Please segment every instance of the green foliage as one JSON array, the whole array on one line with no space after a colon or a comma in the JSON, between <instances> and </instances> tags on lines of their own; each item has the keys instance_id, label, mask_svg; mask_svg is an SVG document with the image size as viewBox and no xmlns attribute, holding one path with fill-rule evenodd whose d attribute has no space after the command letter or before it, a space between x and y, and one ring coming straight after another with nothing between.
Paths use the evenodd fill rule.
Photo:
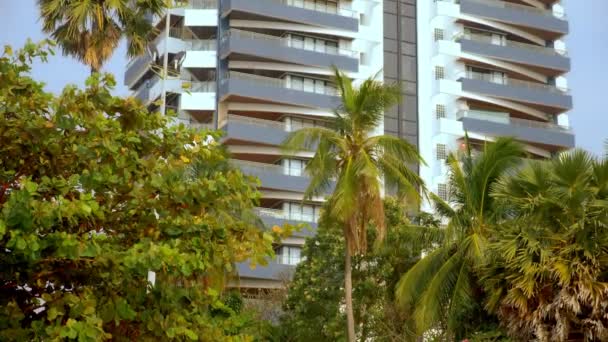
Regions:
<instances>
[{"instance_id":1,"label":"green foliage","mask_svg":"<svg viewBox=\"0 0 608 342\"><path fill-rule=\"evenodd\" d=\"M404 217L405 210L394 199L388 198L384 203L387 224L390 228L385 242L381 248L362 256L355 257L353 265L353 290L354 310L359 332L360 340L371 339L375 341L410 341L415 337L412 330L410 317L398 310L394 303L394 288L401 274L406 271L418 258L424 247L440 240L442 231L438 227L428 228L414 226ZM321 221L316 236L307 240L303 253L305 259L298 267L293 281L290 285L288 298L285 304L285 314L281 323L281 341L346 341L346 332L344 328L345 317L340 308L344 302L343 280L344 272L344 239L340 227L324 216ZM374 229L369 229L368 233L373 239Z\"/></svg>"},{"instance_id":2,"label":"green foliage","mask_svg":"<svg viewBox=\"0 0 608 342\"><path fill-rule=\"evenodd\" d=\"M233 264L240 261L263 262L272 254L272 244L279 236L261 229L252 218L251 210L259 198L255 180L230 167L225 150L215 142L219 137L217 132L200 132L169 124L171 118L149 112L133 99L113 97L110 92L115 83L111 76L97 74L89 79L85 91L68 86L58 98L42 90L42 85L27 76L33 58L45 58L49 51L29 42L23 50L15 53L8 46L0 59L0 288L0 341L44 340L48 341L69 340L93 341L106 340L252 340L251 334L258 334L259 324L239 313L238 302L221 297L226 275L234 272ZM147 282L148 271L156 271L157 279L154 287Z\"/></svg>"},{"instance_id":3,"label":"green foliage","mask_svg":"<svg viewBox=\"0 0 608 342\"><path fill-rule=\"evenodd\" d=\"M400 89L397 85L387 85L370 78L364 81L359 87L355 87L352 80L343 73L335 69L334 81L341 95L341 105L335 112L335 117L331 119L329 128L305 128L291 133L283 143L283 148L288 154L296 151L317 149L315 154L305 169L312 179L304 197L308 198L326 193L335 178L335 188L327 207L331 217L345 225L346 242L351 254L365 253L367 249L366 227L369 222L373 222L380 242L386 233L381 195L380 176L384 177L386 184L397 189L400 195L410 195L424 189L423 182L416 173L406 166L406 163L418 163L422 160L415 147L404 140L393 136L375 135L375 130L382 120L384 111L389 109L401 100Z\"/></svg>"},{"instance_id":4,"label":"green foliage","mask_svg":"<svg viewBox=\"0 0 608 342\"><path fill-rule=\"evenodd\" d=\"M488 293L487 308L492 312L497 313L512 336L522 340L557 341L583 340L588 341L608 340L608 214L608 160L594 158L585 152L579 150L563 154L551 161L531 162L524 168L505 176L495 187L494 194L503 210L509 213L510 220L502 222L495 230L495 238L490 247L491 257L484 269L484 283Z\"/></svg>"},{"instance_id":5,"label":"green foliage","mask_svg":"<svg viewBox=\"0 0 608 342\"><path fill-rule=\"evenodd\" d=\"M420 334L433 329L445 332L445 339L463 339L477 330L479 325L492 318L487 316L482 308L483 294L479 280L478 269L485 261L492 225L500 220L504 213L500 210L496 210L490 191L504 172L517 165L523 155L522 147L511 139L501 138L494 143L487 145L481 153L475 155L469 150L456 155L450 155L447 162L450 169L449 198L447 202L432 193L431 197L439 214L448 220L445 237L440 246L430 252L405 274L399 283L396 292L398 300L405 310L415 310L417 330Z\"/></svg>"},{"instance_id":6,"label":"green foliage","mask_svg":"<svg viewBox=\"0 0 608 342\"><path fill-rule=\"evenodd\" d=\"M127 38L127 53L131 57L143 54L148 46L150 38L154 37L154 26L146 19L147 15L162 14L168 1L162 0L140 0L136 1L124 0L115 0L111 1L99 0L76 1L56 0L38 0L44 32L50 34L60 45L64 54L74 57L91 67L92 71L99 71L103 65L112 55L123 38Z\"/></svg>"},{"instance_id":7,"label":"green foliage","mask_svg":"<svg viewBox=\"0 0 608 342\"><path fill-rule=\"evenodd\" d=\"M402 197L417 195L417 190L424 191L424 185L420 177L406 165L423 162L416 148L404 140L397 137L375 134L376 129L383 119L384 112L399 102L401 95L400 86L384 84L371 77L363 81L359 87L355 87L352 80L346 75L334 68L334 81L341 97L341 105L335 111L335 116L330 120L331 128L305 128L291 133L284 141L283 148L289 154L299 151L316 149L314 156L307 164L306 171L311 180L305 194L306 199L327 192L335 179L335 187L326 207L330 219L341 225L346 246L344 259L345 267L344 277L345 309L347 317L348 340L354 342L356 333L352 306L351 261L353 255L366 254L368 247L368 226L371 222L376 232L376 246L381 244L387 233L382 198L382 177L388 186L395 188Z\"/></svg>"}]
</instances>

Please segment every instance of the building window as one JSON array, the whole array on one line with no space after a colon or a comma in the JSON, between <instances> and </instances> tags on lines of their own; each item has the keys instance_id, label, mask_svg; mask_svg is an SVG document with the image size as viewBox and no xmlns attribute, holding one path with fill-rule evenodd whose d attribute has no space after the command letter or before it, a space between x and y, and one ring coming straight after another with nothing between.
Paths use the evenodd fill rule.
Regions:
<instances>
[{"instance_id":1,"label":"building window","mask_svg":"<svg viewBox=\"0 0 608 342\"><path fill-rule=\"evenodd\" d=\"M367 53L361 52L360 53L360 64L363 65L369 65L369 58Z\"/></svg>"},{"instance_id":2,"label":"building window","mask_svg":"<svg viewBox=\"0 0 608 342\"><path fill-rule=\"evenodd\" d=\"M323 94L330 95L337 93L335 86L329 81L320 79L316 79L305 77L298 76L294 75L289 75L290 83L289 89L291 89Z\"/></svg>"},{"instance_id":3,"label":"building window","mask_svg":"<svg viewBox=\"0 0 608 342\"><path fill-rule=\"evenodd\" d=\"M305 173L305 168L307 163L305 160L293 159L283 159L281 162L281 166L282 164L284 171L283 169L285 175L294 176L303 176Z\"/></svg>"},{"instance_id":4,"label":"building window","mask_svg":"<svg viewBox=\"0 0 608 342\"><path fill-rule=\"evenodd\" d=\"M435 79L437 80L444 79L445 77L445 68L442 66L436 66L435 69Z\"/></svg>"},{"instance_id":5,"label":"building window","mask_svg":"<svg viewBox=\"0 0 608 342\"><path fill-rule=\"evenodd\" d=\"M446 109L445 105L439 104L438 105L437 103L435 113L436 111L436 117L437 119L446 118Z\"/></svg>"},{"instance_id":6,"label":"building window","mask_svg":"<svg viewBox=\"0 0 608 342\"><path fill-rule=\"evenodd\" d=\"M444 40L444 31L443 29L435 28L434 33L434 39L435 41Z\"/></svg>"},{"instance_id":7,"label":"building window","mask_svg":"<svg viewBox=\"0 0 608 342\"><path fill-rule=\"evenodd\" d=\"M436 149L436 156L437 160L446 160L447 158L447 146L444 144L437 144Z\"/></svg>"},{"instance_id":8,"label":"building window","mask_svg":"<svg viewBox=\"0 0 608 342\"><path fill-rule=\"evenodd\" d=\"M321 120L305 119L297 117L285 117L284 120L285 126L285 130L290 132L298 130L303 128L316 127L326 127L326 128L330 127L329 122Z\"/></svg>"},{"instance_id":9,"label":"building window","mask_svg":"<svg viewBox=\"0 0 608 342\"><path fill-rule=\"evenodd\" d=\"M286 218L286 219L290 220L308 222L317 222L320 215L321 207L316 205L302 204L299 202L283 202L283 208Z\"/></svg>"},{"instance_id":10,"label":"building window","mask_svg":"<svg viewBox=\"0 0 608 342\"><path fill-rule=\"evenodd\" d=\"M277 259L280 264L292 265L296 265L302 261L301 251L301 247L289 246L283 246L278 249L277 255Z\"/></svg>"},{"instance_id":11,"label":"building window","mask_svg":"<svg viewBox=\"0 0 608 342\"><path fill-rule=\"evenodd\" d=\"M338 47L339 45L337 41L322 39L306 36L294 34L290 34L290 45L297 48L319 52L324 53L336 54L339 52Z\"/></svg>"},{"instance_id":12,"label":"building window","mask_svg":"<svg viewBox=\"0 0 608 342\"><path fill-rule=\"evenodd\" d=\"M360 24L364 26L367 26L368 25L367 21L367 17L364 13L360 13L359 18Z\"/></svg>"},{"instance_id":13,"label":"building window","mask_svg":"<svg viewBox=\"0 0 608 342\"><path fill-rule=\"evenodd\" d=\"M442 200L447 201L448 201L448 190L447 185L442 183L438 185L438 195Z\"/></svg>"}]
</instances>

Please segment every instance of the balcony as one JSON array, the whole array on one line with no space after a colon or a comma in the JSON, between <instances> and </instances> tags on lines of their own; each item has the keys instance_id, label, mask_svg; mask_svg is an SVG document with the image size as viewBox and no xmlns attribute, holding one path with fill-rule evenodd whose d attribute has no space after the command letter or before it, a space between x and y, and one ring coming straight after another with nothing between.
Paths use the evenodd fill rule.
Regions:
<instances>
[{"instance_id":1,"label":"balcony","mask_svg":"<svg viewBox=\"0 0 608 342\"><path fill-rule=\"evenodd\" d=\"M354 51L335 47L325 46L321 47L315 46L308 47L302 42L300 47L291 39L256 33L254 32L232 29L223 36L220 50L220 54L224 59L231 54L238 54L252 56L265 59L303 65L322 67L330 67L335 65L340 69L350 71L358 71L358 53Z\"/></svg>"},{"instance_id":2,"label":"balcony","mask_svg":"<svg viewBox=\"0 0 608 342\"><path fill-rule=\"evenodd\" d=\"M291 265L281 264L274 260L269 260L267 266L258 265L255 269L251 269L248 262L241 263L237 264L237 271L240 278L254 279L272 281L277 281L282 282L291 279L295 270L295 266ZM243 287L244 283L239 286Z\"/></svg>"},{"instance_id":3,"label":"balcony","mask_svg":"<svg viewBox=\"0 0 608 342\"><path fill-rule=\"evenodd\" d=\"M129 88L135 86L142 76L144 76L155 63L164 54L164 40L166 36L163 32L150 45L156 48L156 53L147 53L141 56L136 57L130 60L126 67L124 82ZM170 29L167 44L167 52L174 54L186 51L216 51L217 45L217 41L213 39L197 39L184 37L182 28L175 27ZM162 64L158 67L163 67Z\"/></svg>"},{"instance_id":4,"label":"balcony","mask_svg":"<svg viewBox=\"0 0 608 342\"><path fill-rule=\"evenodd\" d=\"M461 44L461 50L464 52L485 56L511 62L533 66L544 70L549 69L549 73L554 76L570 71L570 60L567 56L565 51L558 51L552 48L522 43L504 39L497 41L490 36L474 33L467 33L458 36L454 39Z\"/></svg>"},{"instance_id":5,"label":"balcony","mask_svg":"<svg viewBox=\"0 0 608 342\"><path fill-rule=\"evenodd\" d=\"M531 29L543 32L553 39L566 35L569 31L569 26L564 15L558 16L550 10L540 9L535 7L516 4L504 1L492 0L441 0L460 4L460 11L461 13L484 18Z\"/></svg>"},{"instance_id":6,"label":"balcony","mask_svg":"<svg viewBox=\"0 0 608 342\"><path fill-rule=\"evenodd\" d=\"M286 126L284 122L265 120L229 114L227 122L221 128L226 132L225 137L226 142L230 140L251 142L258 144L276 146L280 145L287 136L288 134Z\"/></svg>"},{"instance_id":7,"label":"balcony","mask_svg":"<svg viewBox=\"0 0 608 342\"><path fill-rule=\"evenodd\" d=\"M146 54L141 56L133 58L127 65L124 80L124 84L129 87L133 87L138 80L148 71L150 67L154 62L154 58L151 54Z\"/></svg>"},{"instance_id":8,"label":"balcony","mask_svg":"<svg viewBox=\"0 0 608 342\"><path fill-rule=\"evenodd\" d=\"M308 215L304 214L289 213L281 210L259 207L255 209L256 214L259 216L266 226L271 227L276 225L280 226L286 223L291 225L306 224L312 229L303 229L298 232L294 232L294 236L299 237L304 237L313 236L317 226L317 219L313 214Z\"/></svg>"},{"instance_id":9,"label":"balcony","mask_svg":"<svg viewBox=\"0 0 608 342\"><path fill-rule=\"evenodd\" d=\"M309 179L305 174L303 169L295 169L289 168L279 165L260 163L238 160L233 160L232 164L242 170L243 173L259 178L262 184L262 188L296 192L304 192L307 188L309 183Z\"/></svg>"},{"instance_id":10,"label":"balcony","mask_svg":"<svg viewBox=\"0 0 608 342\"><path fill-rule=\"evenodd\" d=\"M213 10L218 8L218 0L171 0L169 4L171 7L171 14L175 15L184 16L184 9L209 10ZM147 15L146 18L153 26L157 26L164 17L164 15L161 16Z\"/></svg>"},{"instance_id":11,"label":"balcony","mask_svg":"<svg viewBox=\"0 0 608 342\"><path fill-rule=\"evenodd\" d=\"M330 28L341 29L354 32L358 32L358 13L349 9L345 9L335 6L335 2L330 1L326 3L304 1L300 0L222 0L220 10L223 17L230 15L234 18L249 20L262 17L272 20L287 21L302 24Z\"/></svg>"},{"instance_id":12,"label":"balcony","mask_svg":"<svg viewBox=\"0 0 608 342\"><path fill-rule=\"evenodd\" d=\"M177 114L172 123L174 125L183 124L188 127L193 129L202 130L214 130L215 128L213 123L209 122L201 122L196 120L187 112L174 105L167 105L166 109L169 114L169 112Z\"/></svg>"},{"instance_id":13,"label":"balcony","mask_svg":"<svg viewBox=\"0 0 608 342\"><path fill-rule=\"evenodd\" d=\"M457 120L462 121L464 131L474 132L492 136L510 136L523 141L545 145L556 146L564 149L573 148L575 145L575 137L570 128L561 126L547 122L543 122L514 118L510 117L508 113L481 111L460 111L457 115Z\"/></svg>"},{"instance_id":14,"label":"balcony","mask_svg":"<svg viewBox=\"0 0 608 342\"><path fill-rule=\"evenodd\" d=\"M339 106L341 102L336 90L330 87L325 87L321 89L294 89L283 79L267 77L238 72L230 71L226 75L221 81L219 88L220 96L223 101L231 97L235 97L240 99L245 98L258 102L262 101L272 103L300 106L319 109L332 110Z\"/></svg>"},{"instance_id":15,"label":"balcony","mask_svg":"<svg viewBox=\"0 0 608 342\"><path fill-rule=\"evenodd\" d=\"M161 97L163 90L168 93L182 94L186 96L193 96L197 93L215 93L216 89L216 83L213 81L209 81L205 82L191 79L168 78L161 82L160 76L155 76L143 84L134 95L134 97L140 100L143 104L147 105L157 100ZM163 87L163 81L164 83L164 90Z\"/></svg>"},{"instance_id":16,"label":"balcony","mask_svg":"<svg viewBox=\"0 0 608 342\"><path fill-rule=\"evenodd\" d=\"M558 114L566 111L572 109L572 98L569 94L568 90L551 85L519 80L488 73L472 72L467 72L458 77L458 81L461 82L462 90L466 92L476 93L508 100L518 102L541 106L552 114Z\"/></svg>"}]
</instances>

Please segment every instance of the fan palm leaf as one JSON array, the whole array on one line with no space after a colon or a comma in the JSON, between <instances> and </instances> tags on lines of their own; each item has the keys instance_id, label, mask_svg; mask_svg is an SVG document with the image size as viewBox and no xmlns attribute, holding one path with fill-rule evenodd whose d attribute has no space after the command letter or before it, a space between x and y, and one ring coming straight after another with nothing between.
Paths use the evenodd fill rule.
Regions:
<instances>
[{"instance_id":1,"label":"fan palm leaf","mask_svg":"<svg viewBox=\"0 0 608 342\"><path fill-rule=\"evenodd\" d=\"M93 72L99 71L105 62L110 59L122 39L127 38L127 56L134 57L143 54L154 31L153 27L146 19L146 14L162 14L166 6L165 0L114 0L110 1L100 0L38 0L42 22L43 31L57 41L65 55L72 56L90 67Z\"/></svg>"}]
</instances>

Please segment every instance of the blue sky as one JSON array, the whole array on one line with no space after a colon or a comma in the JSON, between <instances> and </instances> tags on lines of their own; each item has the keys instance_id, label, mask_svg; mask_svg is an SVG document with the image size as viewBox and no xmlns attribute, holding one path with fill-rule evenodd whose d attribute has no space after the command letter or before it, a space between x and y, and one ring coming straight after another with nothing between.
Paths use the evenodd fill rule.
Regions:
<instances>
[{"instance_id":1,"label":"blue sky","mask_svg":"<svg viewBox=\"0 0 608 342\"><path fill-rule=\"evenodd\" d=\"M570 122L574 129L578 146L596 153L604 153L603 143L608 137L608 112L604 97L608 97L608 69L605 64L608 59L608 0L563 0L570 23L570 34L567 39L569 52L572 59L572 70L568 76L569 83L574 99L574 109L570 114ZM9 44L19 48L28 37L36 41L45 37L40 30L40 24L35 0L0 0L0 45ZM88 68L69 58L63 57L59 54L44 65L38 64L34 67L34 77L47 83L47 90L58 92L67 84L83 85L89 71ZM122 84L122 77L126 62L124 44L115 54L111 61L107 63L104 70L115 74L118 82L117 94L127 94L127 90Z\"/></svg>"}]
</instances>

